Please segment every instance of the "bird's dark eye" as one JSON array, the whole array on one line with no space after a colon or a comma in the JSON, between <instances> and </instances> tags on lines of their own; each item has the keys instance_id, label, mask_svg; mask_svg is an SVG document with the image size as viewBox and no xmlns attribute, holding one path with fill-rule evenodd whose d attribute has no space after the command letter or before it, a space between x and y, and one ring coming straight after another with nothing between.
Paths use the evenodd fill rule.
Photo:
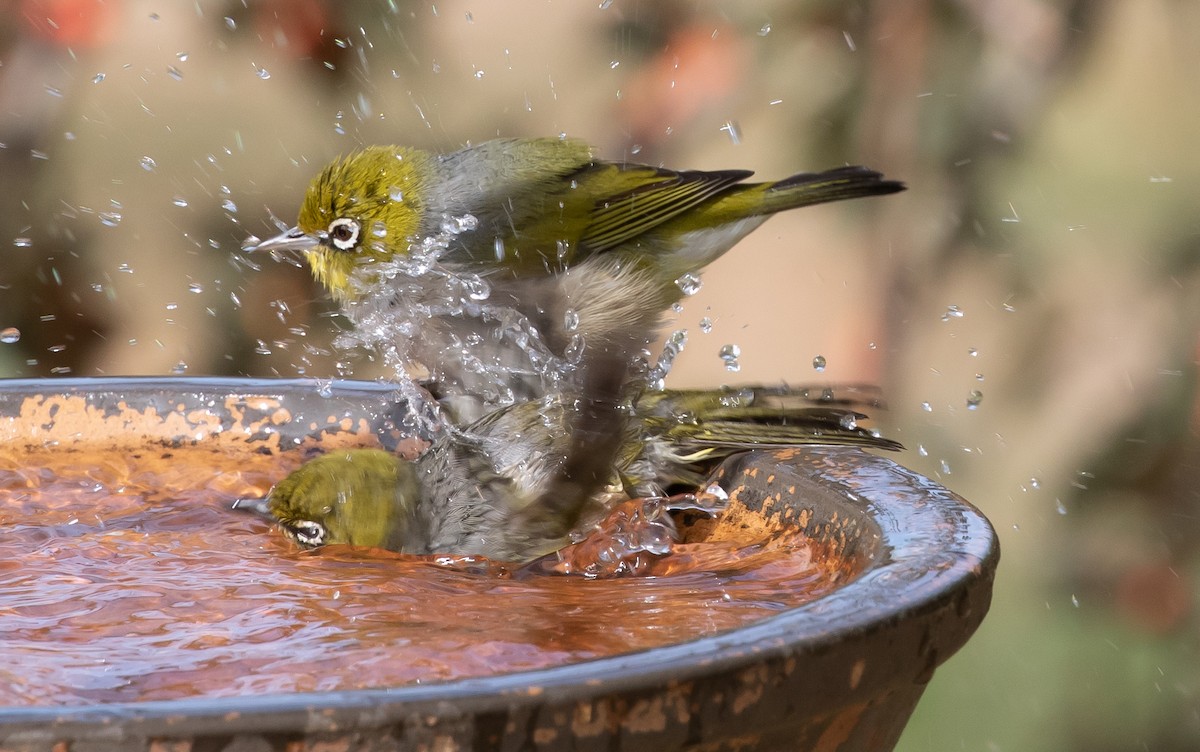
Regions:
<instances>
[{"instance_id":1,"label":"bird's dark eye","mask_svg":"<svg viewBox=\"0 0 1200 752\"><path fill-rule=\"evenodd\" d=\"M360 233L360 225L358 221L350 218L343 217L334 220L329 224L328 235L334 247L339 250L351 250L357 245Z\"/></svg>"},{"instance_id":2,"label":"bird's dark eye","mask_svg":"<svg viewBox=\"0 0 1200 752\"><path fill-rule=\"evenodd\" d=\"M286 529L298 543L306 547L316 547L324 544L327 536L327 529L319 523L307 520L296 520L286 524Z\"/></svg>"}]
</instances>

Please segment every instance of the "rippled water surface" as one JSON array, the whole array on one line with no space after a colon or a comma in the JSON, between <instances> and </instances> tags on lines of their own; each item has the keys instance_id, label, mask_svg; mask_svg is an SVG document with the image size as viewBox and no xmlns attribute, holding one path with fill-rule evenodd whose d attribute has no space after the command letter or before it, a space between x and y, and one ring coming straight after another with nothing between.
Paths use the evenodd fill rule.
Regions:
<instances>
[{"instance_id":1,"label":"rippled water surface","mask_svg":"<svg viewBox=\"0 0 1200 752\"><path fill-rule=\"evenodd\" d=\"M832 587L837 578L827 557L797 533L778 534L766 541L684 543L637 576L595 580L547 573L545 567L511 573L480 566L453 569L428 559L353 550L302 552L264 522L228 508L241 495L260 495L301 461L298 457L158 447L117 453L64 449L19 454L0 448L0 695L0 705L84 704L390 686L538 668L672 643L736 627L814 598Z\"/></svg>"}]
</instances>

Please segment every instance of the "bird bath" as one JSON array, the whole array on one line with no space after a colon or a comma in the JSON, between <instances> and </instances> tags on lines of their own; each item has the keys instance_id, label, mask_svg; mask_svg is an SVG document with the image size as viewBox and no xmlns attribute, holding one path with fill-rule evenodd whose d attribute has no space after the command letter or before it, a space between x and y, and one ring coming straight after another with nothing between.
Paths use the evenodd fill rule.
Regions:
<instances>
[{"instance_id":1,"label":"bird bath","mask_svg":"<svg viewBox=\"0 0 1200 752\"><path fill-rule=\"evenodd\" d=\"M690 538L754 537L801 530L839 575L836 586L816 598L735 627L660 646L528 670L373 688L233 694L152 700L14 704L0 708L0 750L295 750L325 747L334 750L891 750L935 669L965 643L987 613L999 553L994 530L979 512L944 488L888 460L857 449L815 447L739 455L717 471L732 500L728 515L690 527ZM374 383L182 379L84 379L0 381L0 451L69 453L101 444L128 455L151 450L170 462L172 450L212 446L290 468L306 452L367 445L418 449L386 408L395 390ZM11 518L11 485L0 488L0 516L6 528L37 521ZM264 529L247 531L245 541L276 540L281 537ZM8 670L17 678L36 669L10 660ZM56 555L71 556L71 540L54 540ZM562 577L557 584L583 588L584 579ZM454 611L453 598L443 598L441 608ZM11 620L16 609L4 609L0 620Z\"/></svg>"}]
</instances>

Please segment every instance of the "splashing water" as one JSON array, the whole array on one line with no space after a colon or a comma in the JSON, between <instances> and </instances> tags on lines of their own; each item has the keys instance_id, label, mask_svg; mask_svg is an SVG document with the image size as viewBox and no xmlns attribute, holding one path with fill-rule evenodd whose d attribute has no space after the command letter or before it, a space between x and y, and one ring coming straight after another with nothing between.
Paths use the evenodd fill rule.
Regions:
<instances>
[{"instance_id":1,"label":"splashing water","mask_svg":"<svg viewBox=\"0 0 1200 752\"><path fill-rule=\"evenodd\" d=\"M409 253L356 269L349 282L358 295L342 307L355 328L337 336L334 348L364 347L377 353L397 376L402 395L414 407L409 417L415 428L437 431L428 418L428 397L407 377L423 368L445 393L479 398L487 407L497 407L528 399L530 395L558 390L574 369L572 354L582 350L582 339L559 356L552 351L534 325L516 309L493 300L491 284L478 274L461 272L440 261L458 234L474 231L478 223L473 216L444 216L439 233L409 243Z\"/></svg>"},{"instance_id":2,"label":"splashing water","mask_svg":"<svg viewBox=\"0 0 1200 752\"><path fill-rule=\"evenodd\" d=\"M719 358L723 361L726 371L735 372L739 371L741 367L740 362L741 350L739 346L735 344L726 344L719 350Z\"/></svg>"},{"instance_id":3,"label":"splashing water","mask_svg":"<svg viewBox=\"0 0 1200 752\"><path fill-rule=\"evenodd\" d=\"M688 335L687 330L681 329L673 332L668 338L654 367L650 369L647 378L650 388L656 390L665 390L665 380L672 367L675 360L685 347Z\"/></svg>"},{"instance_id":4,"label":"splashing water","mask_svg":"<svg viewBox=\"0 0 1200 752\"><path fill-rule=\"evenodd\" d=\"M691 272L686 272L674 281L685 296L692 296L698 293L702 286L702 281L699 275Z\"/></svg>"}]
</instances>

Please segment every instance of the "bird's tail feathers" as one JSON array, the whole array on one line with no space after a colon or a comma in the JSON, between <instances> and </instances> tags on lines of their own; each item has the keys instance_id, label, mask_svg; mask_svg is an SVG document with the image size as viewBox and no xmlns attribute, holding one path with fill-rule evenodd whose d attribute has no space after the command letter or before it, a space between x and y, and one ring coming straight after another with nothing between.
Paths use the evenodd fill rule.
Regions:
<instances>
[{"instance_id":1,"label":"bird's tail feathers","mask_svg":"<svg viewBox=\"0 0 1200 752\"><path fill-rule=\"evenodd\" d=\"M905 183L885 179L881 173L862 166L845 166L818 173L800 173L768 185L763 198L765 209L772 212L816 204L870 196L891 194L905 190Z\"/></svg>"},{"instance_id":2,"label":"bird's tail feathers","mask_svg":"<svg viewBox=\"0 0 1200 752\"><path fill-rule=\"evenodd\" d=\"M850 385L833 387L754 386L720 390L675 390L643 393L634 405L638 416L634 423L643 427L643 440L652 444L660 485L693 487L726 457L746 450L791 448L802 445L845 445L896 451L903 448L900 443L880 435L860 423L868 418L855 407L882 408L882 401L876 388Z\"/></svg>"}]
</instances>

